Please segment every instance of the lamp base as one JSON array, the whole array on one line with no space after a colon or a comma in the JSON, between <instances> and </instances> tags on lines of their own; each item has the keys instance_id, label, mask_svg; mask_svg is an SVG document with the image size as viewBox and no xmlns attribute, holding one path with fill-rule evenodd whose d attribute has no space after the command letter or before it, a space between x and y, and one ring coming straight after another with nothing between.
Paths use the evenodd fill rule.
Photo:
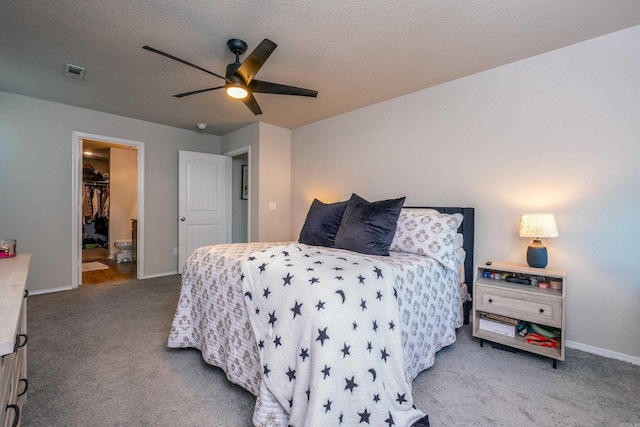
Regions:
<instances>
[{"instance_id":1,"label":"lamp base","mask_svg":"<svg viewBox=\"0 0 640 427\"><path fill-rule=\"evenodd\" d=\"M540 239L534 239L531 245L528 246L527 255L527 262L530 267L537 268L545 268L548 262L547 247L543 246Z\"/></svg>"}]
</instances>

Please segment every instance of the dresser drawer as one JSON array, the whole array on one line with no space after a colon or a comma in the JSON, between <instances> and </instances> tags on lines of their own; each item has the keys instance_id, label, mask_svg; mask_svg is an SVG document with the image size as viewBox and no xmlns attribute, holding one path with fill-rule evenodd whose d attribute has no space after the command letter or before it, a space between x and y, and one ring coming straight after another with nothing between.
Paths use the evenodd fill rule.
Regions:
<instances>
[{"instance_id":1,"label":"dresser drawer","mask_svg":"<svg viewBox=\"0 0 640 427\"><path fill-rule=\"evenodd\" d=\"M508 316L518 319L556 327L562 327L562 299L514 290L497 288L476 284L476 309L482 311Z\"/></svg>"}]
</instances>

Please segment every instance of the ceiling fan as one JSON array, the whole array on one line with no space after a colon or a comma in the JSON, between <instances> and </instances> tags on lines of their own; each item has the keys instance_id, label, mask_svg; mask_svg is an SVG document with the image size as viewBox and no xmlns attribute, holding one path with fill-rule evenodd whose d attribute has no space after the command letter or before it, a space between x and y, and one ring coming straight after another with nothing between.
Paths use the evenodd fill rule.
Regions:
<instances>
[{"instance_id":1,"label":"ceiling fan","mask_svg":"<svg viewBox=\"0 0 640 427\"><path fill-rule=\"evenodd\" d=\"M227 45L230 51L235 54L235 62L227 64L225 76L220 75L179 58L146 45L143 49L159 54L225 80L225 85L192 91L174 95L178 98L215 90L225 88L228 95L234 98L241 99L246 106L256 115L263 114L253 94L258 93L264 93L316 97L319 92L312 90L254 79L254 77L278 45L266 38L240 63L239 57L247 51L247 44L239 39L229 39Z\"/></svg>"}]
</instances>

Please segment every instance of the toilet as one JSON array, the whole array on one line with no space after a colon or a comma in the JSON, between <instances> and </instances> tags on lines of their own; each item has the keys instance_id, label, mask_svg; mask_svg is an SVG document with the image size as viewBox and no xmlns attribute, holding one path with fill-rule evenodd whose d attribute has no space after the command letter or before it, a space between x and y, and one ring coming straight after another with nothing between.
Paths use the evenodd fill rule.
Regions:
<instances>
[{"instance_id":1,"label":"toilet","mask_svg":"<svg viewBox=\"0 0 640 427\"><path fill-rule=\"evenodd\" d=\"M120 251L115 255L115 260L117 263L128 262L132 262L132 240L114 240L114 246Z\"/></svg>"}]
</instances>

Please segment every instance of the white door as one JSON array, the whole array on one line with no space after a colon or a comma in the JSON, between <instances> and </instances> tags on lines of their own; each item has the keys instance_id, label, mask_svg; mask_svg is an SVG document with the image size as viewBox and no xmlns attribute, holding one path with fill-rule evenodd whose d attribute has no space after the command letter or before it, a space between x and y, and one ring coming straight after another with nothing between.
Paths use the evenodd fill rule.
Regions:
<instances>
[{"instance_id":1,"label":"white door","mask_svg":"<svg viewBox=\"0 0 640 427\"><path fill-rule=\"evenodd\" d=\"M226 156L186 151L179 151L179 225L178 272L181 273L186 260L193 251L202 246L224 243L229 243L231 239L230 215L231 207L230 198L231 158Z\"/></svg>"}]
</instances>

